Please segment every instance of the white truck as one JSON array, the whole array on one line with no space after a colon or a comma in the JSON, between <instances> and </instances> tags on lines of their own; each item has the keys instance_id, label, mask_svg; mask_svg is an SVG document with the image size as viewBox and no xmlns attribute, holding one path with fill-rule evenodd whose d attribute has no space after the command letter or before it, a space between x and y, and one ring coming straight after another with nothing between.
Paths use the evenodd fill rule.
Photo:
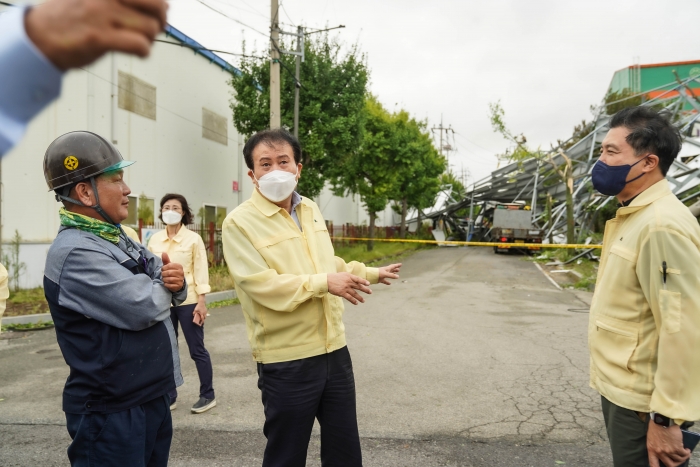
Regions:
<instances>
[{"instance_id":1,"label":"white truck","mask_svg":"<svg viewBox=\"0 0 700 467\"><path fill-rule=\"evenodd\" d=\"M524 209L522 205L512 204L504 204L496 207L494 211L492 227L490 233L491 241L497 243L501 243L505 245L494 246L494 253L508 252L511 249L540 250L542 241L544 234L544 230L533 228L532 221L532 211ZM509 242L519 244L516 246L508 246Z\"/></svg>"}]
</instances>

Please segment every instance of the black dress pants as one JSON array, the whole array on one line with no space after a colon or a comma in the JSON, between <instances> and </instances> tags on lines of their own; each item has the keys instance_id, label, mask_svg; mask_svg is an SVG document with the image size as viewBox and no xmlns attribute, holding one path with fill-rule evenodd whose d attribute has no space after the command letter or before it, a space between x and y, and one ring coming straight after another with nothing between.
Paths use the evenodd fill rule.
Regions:
<instances>
[{"instance_id":1,"label":"black dress pants","mask_svg":"<svg viewBox=\"0 0 700 467\"><path fill-rule=\"evenodd\" d=\"M266 421L263 432L268 439L262 467L305 467L309 440L315 419L318 419L321 429L321 462L324 467L362 467L362 461L356 411L356 397L353 371L349 350L345 347L331 353L293 361L268 364L258 364L258 386L261 391Z\"/></svg>"},{"instance_id":2,"label":"black dress pants","mask_svg":"<svg viewBox=\"0 0 700 467\"><path fill-rule=\"evenodd\" d=\"M200 326L193 322L193 314L196 304L176 306L171 308L171 319L175 331L176 337L179 336L178 323L182 329L189 351L190 355L196 366L200 382L200 396L209 399L214 399L215 395L213 387L213 370L210 355L204 345L204 325ZM169 395L173 403L177 397L177 390L173 390Z\"/></svg>"}]
</instances>

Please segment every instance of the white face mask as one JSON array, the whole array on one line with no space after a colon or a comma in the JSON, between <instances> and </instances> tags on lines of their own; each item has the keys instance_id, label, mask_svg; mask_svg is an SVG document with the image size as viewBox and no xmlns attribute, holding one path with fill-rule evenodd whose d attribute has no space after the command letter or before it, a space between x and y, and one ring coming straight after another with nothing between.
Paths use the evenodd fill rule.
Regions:
<instances>
[{"instance_id":1,"label":"white face mask","mask_svg":"<svg viewBox=\"0 0 700 467\"><path fill-rule=\"evenodd\" d=\"M296 174L280 170L275 170L262 176L259 180L253 175L258 183L258 188L264 197L273 202L280 202L288 198L294 190L297 184L298 169Z\"/></svg>"},{"instance_id":2,"label":"white face mask","mask_svg":"<svg viewBox=\"0 0 700 467\"><path fill-rule=\"evenodd\" d=\"M182 219L182 215L175 211L169 210L165 210L167 211L162 211L162 218L164 223L168 225L175 225L180 223Z\"/></svg>"}]
</instances>

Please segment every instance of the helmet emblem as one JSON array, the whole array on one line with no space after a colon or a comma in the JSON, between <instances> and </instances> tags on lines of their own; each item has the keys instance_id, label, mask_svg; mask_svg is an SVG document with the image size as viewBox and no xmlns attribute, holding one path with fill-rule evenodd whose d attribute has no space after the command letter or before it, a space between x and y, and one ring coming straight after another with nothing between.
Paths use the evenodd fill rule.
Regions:
<instances>
[{"instance_id":1,"label":"helmet emblem","mask_svg":"<svg viewBox=\"0 0 700 467\"><path fill-rule=\"evenodd\" d=\"M69 170L75 170L78 166L78 160L75 156L71 155L67 156L64 161L64 166Z\"/></svg>"}]
</instances>

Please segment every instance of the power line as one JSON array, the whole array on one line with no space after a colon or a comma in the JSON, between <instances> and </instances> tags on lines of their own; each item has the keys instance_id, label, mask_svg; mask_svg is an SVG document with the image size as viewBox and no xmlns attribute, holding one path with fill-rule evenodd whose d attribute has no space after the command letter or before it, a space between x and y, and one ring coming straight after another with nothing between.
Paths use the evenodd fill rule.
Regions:
<instances>
[{"instance_id":1,"label":"power line","mask_svg":"<svg viewBox=\"0 0 700 467\"><path fill-rule=\"evenodd\" d=\"M240 0L241 2L242 3L246 5L252 9L256 11L258 11L257 9L244 0ZM267 19L268 17L269 16L262 14L264 13L258 13L262 16Z\"/></svg>"},{"instance_id":2,"label":"power line","mask_svg":"<svg viewBox=\"0 0 700 467\"><path fill-rule=\"evenodd\" d=\"M340 25L338 26L322 29L316 29L312 31L306 32L303 34L308 35L323 32L324 32L347 27L344 25Z\"/></svg>"},{"instance_id":3,"label":"power line","mask_svg":"<svg viewBox=\"0 0 700 467\"><path fill-rule=\"evenodd\" d=\"M261 35L267 38L269 37L269 35L260 31L255 28L244 23L239 20L232 17L214 8L201 0L195 0L200 3L206 7L231 20L256 32Z\"/></svg>"},{"instance_id":4,"label":"power line","mask_svg":"<svg viewBox=\"0 0 700 467\"><path fill-rule=\"evenodd\" d=\"M266 59L263 57L231 52L213 49L209 49L204 47L198 47L190 45L185 43L168 41L164 40L156 39L155 42L180 46L181 47L186 47L196 51L202 50L211 52L216 53L225 54L243 57L249 58Z\"/></svg>"},{"instance_id":5,"label":"power line","mask_svg":"<svg viewBox=\"0 0 700 467\"><path fill-rule=\"evenodd\" d=\"M485 148L474 142L470 140L460 133L455 131L454 133L464 139L464 140L477 147L492 154L496 154L495 151Z\"/></svg>"},{"instance_id":6,"label":"power line","mask_svg":"<svg viewBox=\"0 0 700 467\"><path fill-rule=\"evenodd\" d=\"M267 16L257 10L250 7L251 9L242 8L242 7L234 5L226 1L222 0L211 0L213 1L220 4L224 5L228 7L234 8L242 12L247 13L255 14L256 15L264 18L267 19Z\"/></svg>"},{"instance_id":7,"label":"power line","mask_svg":"<svg viewBox=\"0 0 700 467\"><path fill-rule=\"evenodd\" d=\"M493 164L484 159L484 156L481 156L470 150L465 146L460 143L456 143L457 147L456 153L460 154L459 158L463 161L466 161L470 164L474 163L479 164L491 167L495 164ZM459 150L460 148L466 151L469 154L462 154Z\"/></svg>"},{"instance_id":8,"label":"power line","mask_svg":"<svg viewBox=\"0 0 700 467\"><path fill-rule=\"evenodd\" d=\"M292 24L292 26L296 27L295 23L294 22L289 15L283 3L280 3L280 6L284 12L286 16Z\"/></svg>"}]
</instances>

